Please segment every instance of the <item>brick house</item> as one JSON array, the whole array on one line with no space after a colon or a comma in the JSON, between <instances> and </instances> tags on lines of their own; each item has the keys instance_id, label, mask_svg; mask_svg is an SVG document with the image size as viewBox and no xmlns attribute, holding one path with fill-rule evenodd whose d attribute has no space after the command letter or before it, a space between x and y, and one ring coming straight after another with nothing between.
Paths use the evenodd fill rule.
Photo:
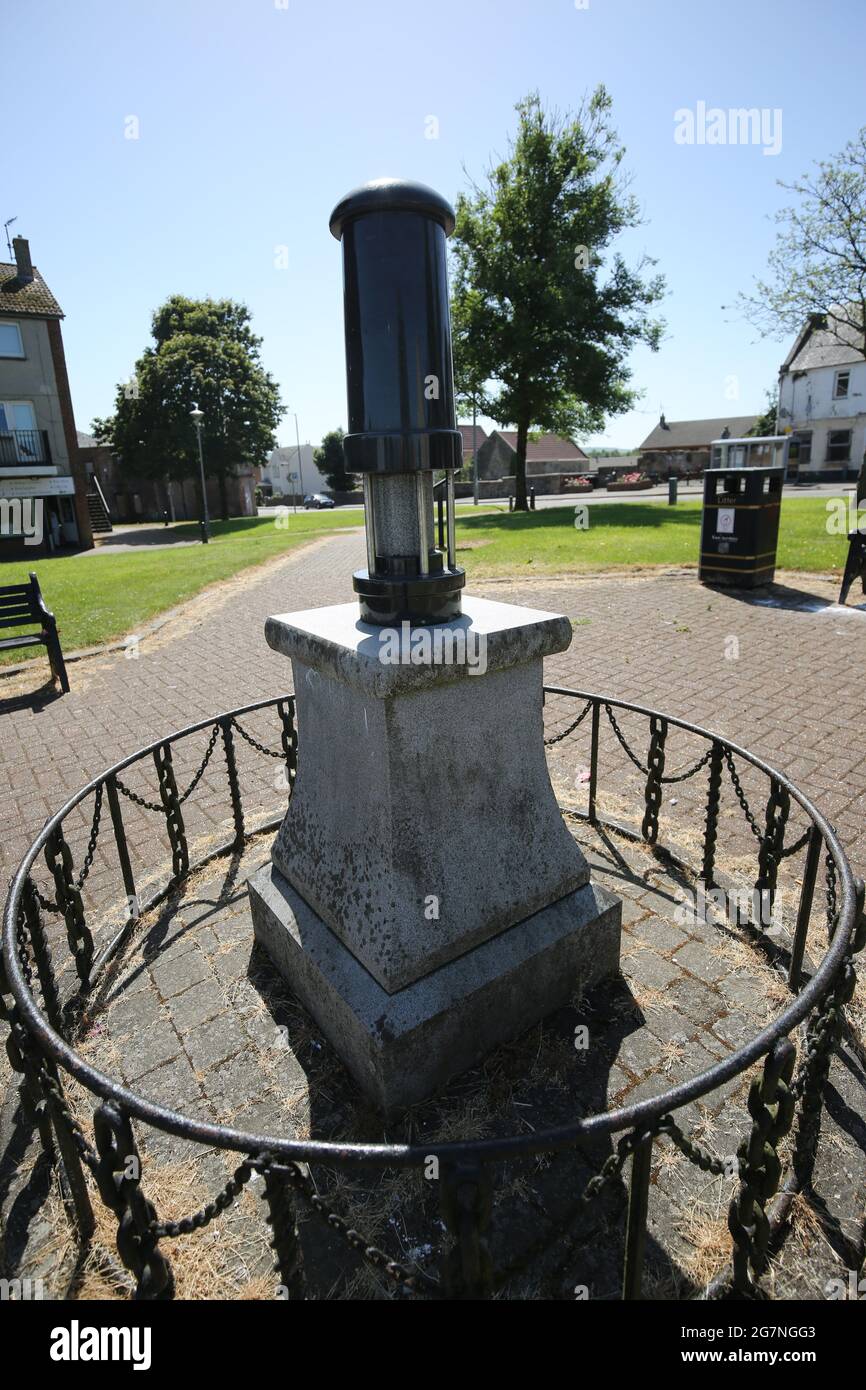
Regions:
<instances>
[{"instance_id":1,"label":"brick house","mask_svg":"<svg viewBox=\"0 0 866 1390\"><path fill-rule=\"evenodd\" d=\"M685 421L667 421L663 413L658 424L650 433L639 448L639 467L651 476L664 478L671 474L678 476L699 476L710 465L712 441L722 438L741 438L749 434L756 424L759 417L754 415Z\"/></svg>"},{"instance_id":2,"label":"brick house","mask_svg":"<svg viewBox=\"0 0 866 1390\"><path fill-rule=\"evenodd\" d=\"M100 444L92 437L79 431L77 435L79 457L87 476L88 498L94 530L109 531L113 522L123 523L170 520L175 521L198 520L201 514L199 485L196 476L178 480L148 477L127 468L109 446ZM229 516L255 516L257 512L255 493L260 477L260 468L242 462L225 480ZM212 518L221 516L221 499L218 479L207 476L208 507Z\"/></svg>"},{"instance_id":3,"label":"brick house","mask_svg":"<svg viewBox=\"0 0 866 1390\"><path fill-rule=\"evenodd\" d=\"M568 438L546 433L528 440L526 457L527 475L566 474L580 471L588 462L586 454ZM478 471L480 479L498 479L514 475L516 462L517 430L494 430L478 449Z\"/></svg>"},{"instance_id":4,"label":"brick house","mask_svg":"<svg viewBox=\"0 0 866 1390\"><path fill-rule=\"evenodd\" d=\"M4 524L0 544L0 556L22 553L29 558L64 548L89 548L94 545L87 501L85 471L80 461L61 328L63 311L31 260L28 240L19 236L13 238L14 264L0 263L0 497L4 504ZM6 517L23 504L39 509L41 541L22 549L23 541L11 524L7 529Z\"/></svg>"},{"instance_id":5,"label":"brick house","mask_svg":"<svg viewBox=\"0 0 866 1390\"><path fill-rule=\"evenodd\" d=\"M463 467L466 471L472 463L474 446L473 440L474 426L470 424L458 424L457 428L461 434L463 442ZM488 438L486 430L478 423L474 428L477 432L477 439L479 456L483 444Z\"/></svg>"}]
</instances>

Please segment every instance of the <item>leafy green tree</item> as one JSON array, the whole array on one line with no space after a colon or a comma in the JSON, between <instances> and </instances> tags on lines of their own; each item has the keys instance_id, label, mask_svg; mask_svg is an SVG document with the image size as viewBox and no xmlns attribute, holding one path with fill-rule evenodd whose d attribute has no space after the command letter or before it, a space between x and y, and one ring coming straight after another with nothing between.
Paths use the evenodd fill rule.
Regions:
<instances>
[{"instance_id":1,"label":"leafy green tree","mask_svg":"<svg viewBox=\"0 0 866 1390\"><path fill-rule=\"evenodd\" d=\"M624 412L634 402L626 356L637 341L657 349L662 327L647 311L663 294L663 279L643 274L654 263L645 257L633 269L610 247L620 233L641 223L622 171L623 150L610 123L611 99L601 85L572 116L563 117L545 110L537 93L518 104L518 130L505 159L488 172L485 185L458 199L452 270L455 372L459 404L465 406L474 396L479 412L517 429L515 506L526 509L526 444L532 427L565 436L601 430L606 417Z\"/></svg>"},{"instance_id":2,"label":"leafy green tree","mask_svg":"<svg viewBox=\"0 0 866 1390\"><path fill-rule=\"evenodd\" d=\"M748 321L764 333L777 336L798 334L812 315L825 324L843 341L854 344L866 356L866 125L835 159L817 162L815 171L789 184L779 181L779 185L798 200L774 214L777 227L776 243L768 258L770 277L756 281L754 295L740 294L738 304Z\"/></svg>"},{"instance_id":3,"label":"leafy green tree","mask_svg":"<svg viewBox=\"0 0 866 1390\"><path fill-rule=\"evenodd\" d=\"M250 311L242 304L229 300L193 300L175 294L156 310L152 319L153 346L148 346L137 362L131 381L118 386L113 417L94 421L91 429L98 440L110 444L121 460L121 467L141 476L179 481L199 475L196 434L189 414L195 403L203 412L202 441L206 473L218 480L223 518L228 519L227 480L240 463L263 466L274 443L276 426L283 412L276 383L260 364L260 339L252 332Z\"/></svg>"},{"instance_id":4,"label":"leafy green tree","mask_svg":"<svg viewBox=\"0 0 866 1390\"><path fill-rule=\"evenodd\" d=\"M346 472L343 445L344 431L340 427L325 434L319 447L314 451L314 462L320 473L325 477L330 490L336 492L353 490L357 482L356 475Z\"/></svg>"},{"instance_id":5,"label":"leafy green tree","mask_svg":"<svg viewBox=\"0 0 866 1390\"><path fill-rule=\"evenodd\" d=\"M756 437L775 435L778 410L778 385L766 392L766 403L765 408L750 431L750 435Z\"/></svg>"}]
</instances>

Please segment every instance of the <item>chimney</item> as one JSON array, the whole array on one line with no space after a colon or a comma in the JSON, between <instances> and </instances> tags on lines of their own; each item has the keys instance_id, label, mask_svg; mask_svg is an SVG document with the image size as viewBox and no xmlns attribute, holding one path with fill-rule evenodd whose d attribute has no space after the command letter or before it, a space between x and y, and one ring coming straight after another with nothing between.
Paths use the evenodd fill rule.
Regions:
<instances>
[{"instance_id":1,"label":"chimney","mask_svg":"<svg viewBox=\"0 0 866 1390\"><path fill-rule=\"evenodd\" d=\"M13 238L13 245L17 269L17 277L20 283L25 284L30 283L34 280L34 275L29 246L29 241L19 235Z\"/></svg>"},{"instance_id":2,"label":"chimney","mask_svg":"<svg viewBox=\"0 0 866 1390\"><path fill-rule=\"evenodd\" d=\"M661 429L665 430L668 428L664 413L662 412L660 415L660 419L659 424Z\"/></svg>"}]
</instances>

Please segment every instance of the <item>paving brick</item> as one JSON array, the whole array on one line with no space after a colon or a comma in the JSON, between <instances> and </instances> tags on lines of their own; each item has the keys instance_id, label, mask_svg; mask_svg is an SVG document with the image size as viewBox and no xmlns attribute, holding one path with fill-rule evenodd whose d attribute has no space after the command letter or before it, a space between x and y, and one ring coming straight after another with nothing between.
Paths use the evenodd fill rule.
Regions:
<instances>
[{"instance_id":1,"label":"paving brick","mask_svg":"<svg viewBox=\"0 0 866 1390\"><path fill-rule=\"evenodd\" d=\"M696 1023L705 1024L713 1019L722 1011L723 1005L717 994L712 990L695 979L680 976L670 988L664 1001L673 1005L685 1015Z\"/></svg>"},{"instance_id":2,"label":"paving brick","mask_svg":"<svg viewBox=\"0 0 866 1390\"><path fill-rule=\"evenodd\" d=\"M227 1015L213 1020L194 1029L184 1037L184 1047L195 1070L203 1072L226 1060L248 1043L240 1023L233 1016Z\"/></svg>"},{"instance_id":3,"label":"paving brick","mask_svg":"<svg viewBox=\"0 0 866 1390\"><path fill-rule=\"evenodd\" d=\"M687 940L687 934L679 926L655 917L649 917L634 928L634 934L638 939L655 948L657 952L669 952L684 944Z\"/></svg>"},{"instance_id":4,"label":"paving brick","mask_svg":"<svg viewBox=\"0 0 866 1390\"><path fill-rule=\"evenodd\" d=\"M206 980L213 978L207 961L200 951L190 951L180 956L168 955L152 966L152 974L157 988L164 999L169 999Z\"/></svg>"},{"instance_id":5,"label":"paving brick","mask_svg":"<svg viewBox=\"0 0 866 1390\"><path fill-rule=\"evenodd\" d=\"M693 940L677 951L673 959L678 964L685 967L689 972L707 983L714 983L721 979L728 971L729 967L710 952L707 947Z\"/></svg>"},{"instance_id":6,"label":"paving brick","mask_svg":"<svg viewBox=\"0 0 866 1390\"><path fill-rule=\"evenodd\" d=\"M170 1016L177 1030L182 1037L199 1025L214 1017L226 1008L225 994L213 979L204 979L170 1000L168 1005Z\"/></svg>"},{"instance_id":7,"label":"paving brick","mask_svg":"<svg viewBox=\"0 0 866 1390\"><path fill-rule=\"evenodd\" d=\"M175 1031L167 1021L162 1020L141 1029L134 1036L134 1044L128 1042L123 1051L123 1065L128 1081L134 1082L164 1063L177 1057L181 1051L181 1044Z\"/></svg>"},{"instance_id":8,"label":"paving brick","mask_svg":"<svg viewBox=\"0 0 866 1390\"><path fill-rule=\"evenodd\" d=\"M623 972L630 980L639 981L641 985L663 990L683 973L676 965L669 963L650 949L635 951L628 966Z\"/></svg>"}]
</instances>

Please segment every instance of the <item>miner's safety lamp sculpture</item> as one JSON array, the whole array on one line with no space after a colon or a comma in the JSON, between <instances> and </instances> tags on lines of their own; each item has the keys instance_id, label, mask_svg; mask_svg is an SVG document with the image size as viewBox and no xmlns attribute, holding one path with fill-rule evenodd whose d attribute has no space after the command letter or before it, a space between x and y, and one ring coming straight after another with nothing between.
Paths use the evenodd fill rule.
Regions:
<instances>
[{"instance_id":1,"label":"miner's safety lamp sculpture","mask_svg":"<svg viewBox=\"0 0 866 1390\"><path fill-rule=\"evenodd\" d=\"M353 577L364 620L378 625L407 619L427 624L458 618L465 572L454 564L454 473L462 467L462 437L456 430L445 239L454 229L454 213L446 200L424 185L383 179L352 192L337 205L329 221L332 234L342 242L349 430L344 440L346 469L363 477L368 567ZM447 487L447 554L434 544L433 495L434 471L444 470Z\"/></svg>"},{"instance_id":2,"label":"miner's safety lamp sculpture","mask_svg":"<svg viewBox=\"0 0 866 1390\"><path fill-rule=\"evenodd\" d=\"M255 936L365 1092L387 1113L421 1100L492 1049L619 968L620 901L591 882L587 862L565 824L549 779L543 735L543 657L568 648L573 632L567 617L463 595L465 576L454 560L453 476L463 457L455 421L445 240L454 225L453 210L436 192L417 184L382 178L349 194L335 208L329 225L343 248L349 431L344 442L347 468L364 476L368 564L354 575L355 602L268 618L266 641L292 661L300 753L296 781L269 862L248 881ZM426 659L394 662L382 638L395 627L474 641L428 646ZM441 469L448 480L447 550L434 544L433 475ZM464 659L471 647L485 654L481 664Z\"/></svg>"}]
</instances>

